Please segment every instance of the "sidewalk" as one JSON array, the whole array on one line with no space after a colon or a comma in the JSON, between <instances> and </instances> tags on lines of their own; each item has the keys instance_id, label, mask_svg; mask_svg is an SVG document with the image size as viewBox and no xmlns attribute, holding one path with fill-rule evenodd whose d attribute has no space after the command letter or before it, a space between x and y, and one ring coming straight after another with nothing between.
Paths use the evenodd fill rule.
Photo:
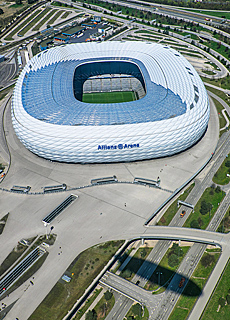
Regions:
<instances>
[{"instance_id":1,"label":"sidewalk","mask_svg":"<svg viewBox=\"0 0 230 320\"><path fill-rule=\"evenodd\" d=\"M94 308L103 296L104 294L107 290L103 288L103 289L98 296L94 301L85 312L81 318L79 319L81 320L85 320L86 313L90 310L93 310ZM97 289L99 289L101 286L98 285L96 288ZM93 293L88 297L90 298Z\"/></svg>"}]
</instances>

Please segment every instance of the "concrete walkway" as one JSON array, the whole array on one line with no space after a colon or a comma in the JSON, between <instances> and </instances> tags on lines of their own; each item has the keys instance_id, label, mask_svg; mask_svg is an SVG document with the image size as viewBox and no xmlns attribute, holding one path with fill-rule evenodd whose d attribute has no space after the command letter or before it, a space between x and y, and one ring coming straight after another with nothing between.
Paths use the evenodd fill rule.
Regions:
<instances>
[{"instance_id":1,"label":"concrete walkway","mask_svg":"<svg viewBox=\"0 0 230 320\"><path fill-rule=\"evenodd\" d=\"M229 127L229 120L225 112L226 112L226 109L222 109L222 113L226 121L226 123L224 127L219 129L221 130L219 131L222 131Z\"/></svg>"},{"instance_id":2,"label":"concrete walkway","mask_svg":"<svg viewBox=\"0 0 230 320\"><path fill-rule=\"evenodd\" d=\"M81 320L85 320L86 314L89 310L93 310L95 306L96 306L103 296L104 294L107 290L103 288L103 289L97 297L85 312L81 318L79 319ZM98 286L97 288L98 290L100 286Z\"/></svg>"}]
</instances>

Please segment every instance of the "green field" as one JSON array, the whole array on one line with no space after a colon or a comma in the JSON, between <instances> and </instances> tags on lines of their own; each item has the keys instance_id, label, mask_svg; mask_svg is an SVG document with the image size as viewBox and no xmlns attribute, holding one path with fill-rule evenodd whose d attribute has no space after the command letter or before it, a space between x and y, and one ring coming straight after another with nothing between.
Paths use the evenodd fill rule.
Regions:
<instances>
[{"instance_id":1,"label":"green field","mask_svg":"<svg viewBox=\"0 0 230 320\"><path fill-rule=\"evenodd\" d=\"M229 298L230 288L229 284L230 276L230 266L229 261L224 271L218 284L214 291L214 293L211 297L209 302L201 319L204 320L215 320L220 319L225 320L229 319L230 311Z\"/></svg>"},{"instance_id":2,"label":"green field","mask_svg":"<svg viewBox=\"0 0 230 320\"><path fill-rule=\"evenodd\" d=\"M204 286L212 271L220 255L220 252L216 252L212 250L208 253L206 248L206 252L204 253L202 258L209 254L214 257L212 261L209 265L204 266L201 259L199 262L189 282L186 286L182 294L176 304L168 320L186 320L196 301L198 297L196 293L200 290L204 291L203 290ZM222 319L224 318L218 317L214 319ZM224 319L229 319L228 317ZM210 320L212 319L214 318L210 318Z\"/></svg>"},{"instance_id":3,"label":"green field","mask_svg":"<svg viewBox=\"0 0 230 320\"><path fill-rule=\"evenodd\" d=\"M118 92L112 92L88 93L84 93L82 98L82 102L89 103L105 103L103 104L111 103L115 103L132 101L136 100L136 96L135 96L134 92L130 91L126 91L120 92L116 91Z\"/></svg>"},{"instance_id":4,"label":"green field","mask_svg":"<svg viewBox=\"0 0 230 320\"><path fill-rule=\"evenodd\" d=\"M111 258L124 242L122 241L109 241L90 248L84 251L78 256L75 259L66 270L66 274L71 275L71 281L68 283L62 281L58 281L39 306L29 318L29 320L42 320L46 319L59 320L63 318L72 307L77 300L83 295L86 289L92 282L105 266Z\"/></svg>"},{"instance_id":5,"label":"green field","mask_svg":"<svg viewBox=\"0 0 230 320\"><path fill-rule=\"evenodd\" d=\"M195 10L183 8L183 10L186 10L197 13L203 13L201 14L212 16L222 18L220 17L225 17L226 19L230 19L230 12L228 11L219 11L219 12L215 10L208 11L208 10L201 9L199 10Z\"/></svg>"}]
</instances>

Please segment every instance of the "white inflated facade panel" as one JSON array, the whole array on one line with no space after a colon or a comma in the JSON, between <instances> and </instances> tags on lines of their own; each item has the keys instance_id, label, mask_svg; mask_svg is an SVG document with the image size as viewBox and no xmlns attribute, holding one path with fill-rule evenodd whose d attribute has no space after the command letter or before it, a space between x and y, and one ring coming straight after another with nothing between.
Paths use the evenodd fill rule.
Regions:
<instances>
[{"instance_id":1,"label":"white inflated facade panel","mask_svg":"<svg viewBox=\"0 0 230 320\"><path fill-rule=\"evenodd\" d=\"M42 157L53 160L65 162L82 162L86 163L130 161L148 159L172 155L190 147L202 137L208 125L210 109L207 94L202 82L195 70L186 59L173 49L156 44L150 44L134 41L136 42L113 42L78 44L74 44L53 48L37 55L24 68L15 86L12 102L12 119L15 132L22 143L32 152ZM172 118L159 121L114 125L98 125L80 126L58 125L41 121L31 116L25 111L22 101L22 89L24 78L27 73L41 69L44 65L48 66L62 61L107 58L114 58L127 57L131 59L136 59L143 63L149 74L151 81L172 91L175 95L179 95L182 101L186 103L186 113ZM198 88L199 99L196 104L194 85ZM193 104L192 110L189 108Z\"/></svg>"}]
</instances>

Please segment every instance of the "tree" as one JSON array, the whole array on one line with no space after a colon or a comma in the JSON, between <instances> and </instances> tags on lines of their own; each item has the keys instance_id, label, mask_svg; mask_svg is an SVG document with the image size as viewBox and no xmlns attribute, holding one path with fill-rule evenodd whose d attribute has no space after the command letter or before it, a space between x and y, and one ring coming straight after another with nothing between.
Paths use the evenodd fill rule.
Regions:
<instances>
[{"instance_id":1,"label":"tree","mask_svg":"<svg viewBox=\"0 0 230 320\"><path fill-rule=\"evenodd\" d=\"M206 254L208 255L204 255L201 259L201 263L205 268L211 265L215 260L214 256L210 254Z\"/></svg>"},{"instance_id":2,"label":"tree","mask_svg":"<svg viewBox=\"0 0 230 320\"><path fill-rule=\"evenodd\" d=\"M171 254L168 259L168 263L170 267L174 267L178 265L179 261L178 256L175 254Z\"/></svg>"},{"instance_id":3,"label":"tree","mask_svg":"<svg viewBox=\"0 0 230 320\"><path fill-rule=\"evenodd\" d=\"M86 315L85 319L88 320L97 320L97 314L95 310L93 309L94 310L89 310Z\"/></svg>"},{"instance_id":4,"label":"tree","mask_svg":"<svg viewBox=\"0 0 230 320\"><path fill-rule=\"evenodd\" d=\"M140 316L142 312L142 307L139 303L135 303L137 304L133 305L132 310L133 314L136 316Z\"/></svg>"},{"instance_id":5,"label":"tree","mask_svg":"<svg viewBox=\"0 0 230 320\"><path fill-rule=\"evenodd\" d=\"M216 193L220 193L221 191L221 190L220 186L217 186L215 190Z\"/></svg>"},{"instance_id":6,"label":"tree","mask_svg":"<svg viewBox=\"0 0 230 320\"><path fill-rule=\"evenodd\" d=\"M191 221L190 226L191 228L195 228L200 229L200 227L198 221L194 219L194 220Z\"/></svg>"},{"instance_id":7,"label":"tree","mask_svg":"<svg viewBox=\"0 0 230 320\"><path fill-rule=\"evenodd\" d=\"M220 297L218 301L222 308L223 307L225 306L225 299L222 297Z\"/></svg>"},{"instance_id":8,"label":"tree","mask_svg":"<svg viewBox=\"0 0 230 320\"><path fill-rule=\"evenodd\" d=\"M198 221L200 228L203 224L203 221L200 216L197 221Z\"/></svg>"},{"instance_id":9,"label":"tree","mask_svg":"<svg viewBox=\"0 0 230 320\"><path fill-rule=\"evenodd\" d=\"M177 243L173 243L173 245L171 251L172 253L178 256L182 256L183 255L183 251L179 246Z\"/></svg>"},{"instance_id":10,"label":"tree","mask_svg":"<svg viewBox=\"0 0 230 320\"><path fill-rule=\"evenodd\" d=\"M212 208L212 204L210 203L208 203L204 200L202 200L201 203L200 213L203 215L207 214Z\"/></svg>"},{"instance_id":11,"label":"tree","mask_svg":"<svg viewBox=\"0 0 230 320\"><path fill-rule=\"evenodd\" d=\"M131 277L132 273L130 270L127 269L123 272L122 277L125 278L126 278L126 279Z\"/></svg>"},{"instance_id":12,"label":"tree","mask_svg":"<svg viewBox=\"0 0 230 320\"><path fill-rule=\"evenodd\" d=\"M144 258L147 254L146 248L143 248L141 252L141 257Z\"/></svg>"},{"instance_id":13,"label":"tree","mask_svg":"<svg viewBox=\"0 0 230 320\"><path fill-rule=\"evenodd\" d=\"M227 160L225 163L226 168L227 167L230 167L230 160Z\"/></svg>"},{"instance_id":14,"label":"tree","mask_svg":"<svg viewBox=\"0 0 230 320\"><path fill-rule=\"evenodd\" d=\"M112 298L113 295L112 292L111 292L107 290L104 294L105 299L108 301Z\"/></svg>"},{"instance_id":15,"label":"tree","mask_svg":"<svg viewBox=\"0 0 230 320\"><path fill-rule=\"evenodd\" d=\"M208 212L208 205L205 200L202 200L201 203L200 212L203 216L204 215Z\"/></svg>"},{"instance_id":16,"label":"tree","mask_svg":"<svg viewBox=\"0 0 230 320\"><path fill-rule=\"evenodd\" d=\"M214 190L212 188L209 192L210 195L214 195Z\"/></svg>"},{"instance_id":17,"label":"tree","mask_svg":"<svg viewBox=\"0 0 230 320\"><path fill-rule=\"evenodd\" d=\"M229 305L230 303L230 297L229 293L226 297L227 304Z\"/></svg>"},{"instance_id":18,"label":"tree","mask_svg":"<svg viewBox=\"0 0 230 320\"><path fill-rule=\"evenodd\" d=\"M22 0L15 0L15 2L17 5L21 5L22 4Z\"/></svg>"},{"instance_id":19,"label":"tree","mask_svg":"<svg viewBox=\"0 0 230 320\"><path fill-rule=\"evenodd\" d=\"M3 8L2 10L0 7L0 15L3 14L4 14Z\"/></svg>"}]
</instances>

